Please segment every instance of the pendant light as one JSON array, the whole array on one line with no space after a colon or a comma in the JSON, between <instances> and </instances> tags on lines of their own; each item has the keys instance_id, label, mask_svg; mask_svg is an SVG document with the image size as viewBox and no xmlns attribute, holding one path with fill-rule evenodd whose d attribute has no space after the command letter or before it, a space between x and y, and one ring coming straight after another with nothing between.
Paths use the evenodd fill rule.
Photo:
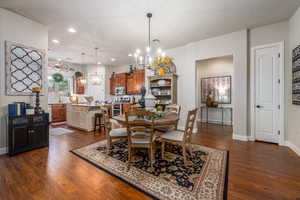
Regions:
<instances>
[{"instance_id":1,"label":"pendant light","mask_svg":"<svg viewBox=\"0 0 300 200\"><path fill-rule=\"evenodd\" d=\"M98 70L98 65L100 65L101 64L99 60L98 59L98 49L96 46L95 51L95 62L96 72L94 72L91 76L91 80L93 85L100 85L101 82L100 77L101 75Z\"/></svg>"},{"instance_id":2,"label":"pendant light","mask_svg":"<svg viewBox=\"0 0 300 200\"><path fill-rule=\"evenodd\" d=\"M84 64L84 58L85 54L83 51L81 54L81 64L82 68ZM85 75L83 75L80 81L82 85L83 84L86 84L86 78L83 76Z\"/></svg>"}]
</instances>

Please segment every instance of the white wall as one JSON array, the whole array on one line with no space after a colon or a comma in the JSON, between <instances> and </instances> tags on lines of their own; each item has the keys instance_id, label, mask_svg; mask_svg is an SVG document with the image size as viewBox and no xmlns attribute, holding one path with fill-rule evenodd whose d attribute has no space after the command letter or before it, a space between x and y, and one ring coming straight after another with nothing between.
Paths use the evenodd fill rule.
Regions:
<instances>
[{"instance_id":1,"label":"white wall","mask_svg":"<svg viewBox=\"0 0 300 200\"><path fill-rule=\"evenodd\" d=\"M197 61L196 63L197 73L197 77L196 98L197 96L196 104L199 109L201 105L203 105L201 98L201 79L203 78L221 76L231 76L232 80L233 83L234 81L233 56L231 55L232 56L227 56L209 59ZM220 123L222 123L222 114L221 110L217 109L210 109L208 113L208 118L209 122ZM228 110L224 110L224 123L227 124L231 124L230 111ZM206 122L206 114L207 110L203 110L202 117L199 115L199 120ZM233 107L233 101L231 101L231 104L224 104L221 106L226 107ZM231 92L233 97L234 95L233 89Z\"/></svg>"},{"instance_id":2,"label":"white wall","mask_svg":"<svg viewBox=\"0 0 300 200\"><path fill-rule=\"evenodd\" d=\"M287 69L286 72L287 81L286 90L286 108L287 106L286 113L286 128L288 145L294 149L300 156L300 125L299 121L300 115L300 106L294 105L292 103L292 59L291 54L292 56L292 50L299 45L300 45L300 8L298 8L298 9L289 22L289 34L290 40L289 45L290 47L288 52L287 52L289 60L289 64Z\"/></svg>"},{"instance_id":3,"label":"white wall","mask_svg":"<svg viewBox=\"0 0 300 200\"><path fill-rule=\"evenodd\" d=\"M44 50L46 53L46 65L47 67L48 31L46 26L40 24L1 8L0 9L0 84L0 116L1 120L0 131L0 154L7 145L6 124L7 104L11 103L15 101L23 101L28 102L32 104L33 98L26 96L6 96L5 93L5 45L5 41L17 42L26 46L35 47L35 48ZM47 110L47 90L46 95L41 98L41 105L44 110ZM45 69L46 72L46 66Z\"/></svg>"},{"instance_id":4,"label":"white wall","mask_svg":"<svg viewBox=\"0 0 300 200\"><path fill-rule=\"evenodd\" d=\"M234 59L233 63L234 67L234 73L235 79L233 83L233 89L238 95L233 96L233 100L235 103L235 108L233 112L234 124L233 130L235 137L242 138L247 136L247 122L248 118L247 113L247 39L247 31L245 30L240 31L213 38L208 39L189 44L185 46L172 49L166 51L167 55L173 57L177 67L178 79L178 102L182 107L182 114L179 126L183 128L186 117L188 111L196 107L196 61L216 57L220 57L229 55L233 55Z\"/></svg>"}]
</instances>

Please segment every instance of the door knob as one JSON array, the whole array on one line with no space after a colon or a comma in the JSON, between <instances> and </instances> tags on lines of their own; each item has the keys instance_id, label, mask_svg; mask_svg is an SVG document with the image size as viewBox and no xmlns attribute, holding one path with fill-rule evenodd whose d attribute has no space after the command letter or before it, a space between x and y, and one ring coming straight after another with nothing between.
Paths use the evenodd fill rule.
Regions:
<instances>
[{"instance_id":1,"label":"door knob","mask_svg":"<svg viewBox=\"0 0 300 200\"><path fill-rule=\"evenodd\" d=\"M256 108L262 108L262 106L258 105L257 104Z\"/></svg>"}]
</instances>

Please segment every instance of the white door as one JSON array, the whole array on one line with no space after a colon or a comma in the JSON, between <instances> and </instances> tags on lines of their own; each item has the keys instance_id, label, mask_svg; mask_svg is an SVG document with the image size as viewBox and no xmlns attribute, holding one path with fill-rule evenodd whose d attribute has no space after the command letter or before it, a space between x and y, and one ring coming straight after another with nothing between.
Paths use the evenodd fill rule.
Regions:
<instances>
[{"instance_id":1,"label":"white door","mask_svg":"<svg viewBox=\"0 0 300 200\"><path fill-rule=\"evenodd\" d=\"M279 94L280 90L280 45L271 46L257 49L254 52L254 62L255 77L254 75L255 87L255 109L255 139L260 141L264 141L274 143L279 143L280 125L280 98Z\"/></svg>"}]
</instances>

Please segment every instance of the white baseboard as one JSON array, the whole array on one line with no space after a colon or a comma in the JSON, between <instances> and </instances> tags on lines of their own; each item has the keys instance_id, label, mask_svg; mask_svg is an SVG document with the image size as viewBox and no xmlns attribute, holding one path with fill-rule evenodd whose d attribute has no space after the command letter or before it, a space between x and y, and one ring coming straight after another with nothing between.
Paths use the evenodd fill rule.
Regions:
<instances>
[{"instance_id":1,"label":"white baseboard","mask_svg":"<svg viewBox=\"0 0 300 200\"><path fill-rule=\"evenodd\" d=\"M222 125L222 121L220 120L210 120L209 118L208 122L214 124L218 124ZM234 125L230 123L232 122L230 121L224 121L224 125ZM198 122L206 123L206 119L199 119Z\"/></svg>"},{"instance_id":2,"label":"white baseboard","mask_svg":"<svg viewBox=\"0 0 300 200\"><path fill-rule=\"evenodd\" d=\"M66 124L66 121L62 122L51 122L51 125L55 125L53 126L57 125L61 125Z\"/></svg>"},{"instance_id":3,"label":"white baseboard","mask_svg":"<svg viewBox=\"0 0 300 200\"><path fill-rule=\"evenodd\" d=\"M233 140L246 141L253 141L255 140L251 140L253 139L248 136L237 135L233 133L232 138Z\"/></svg>"},{"instance_id":4,"label":"white baseboard","mask_svg":"<svg viewBox=\"0 0 300 200\"><path fill-rule=\"evenodd\" d=\"M300 156L300 148L298 147L294 144L289 141L285 141L285 145L291 149L299 156Z\"/></svg>"},{"instance_id":5,"label":"white baseboard","mask_svg":"<svg viewBox=\"0 0 300 200\"><path fill-rule=\"evenodd\" d=\"M1 148L0 149L0 155L7 154L8 152L8 148L7 147L3 147Z\"/></svg>"}]
</instances>

